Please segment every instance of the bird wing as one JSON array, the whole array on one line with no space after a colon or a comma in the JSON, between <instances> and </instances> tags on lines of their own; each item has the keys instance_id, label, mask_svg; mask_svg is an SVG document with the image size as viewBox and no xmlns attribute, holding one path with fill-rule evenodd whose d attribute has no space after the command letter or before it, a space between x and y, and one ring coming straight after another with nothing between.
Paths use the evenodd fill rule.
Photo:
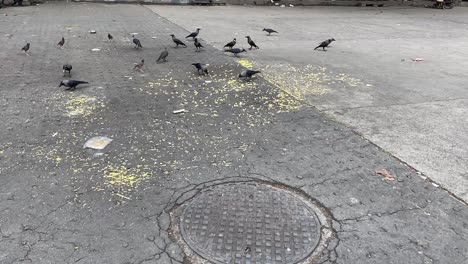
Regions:
<instances>
[{"instance_id":1,"label":"bird wing","mask_svg":"<svg viewBox=\"0 0 468 264\"><path fill-rule=\"evenodd\" d=\"M176 38L174 38L174 42L181 45L185 45L185 43L184 43L180 40Z\"/></svg>"}]
</instances>

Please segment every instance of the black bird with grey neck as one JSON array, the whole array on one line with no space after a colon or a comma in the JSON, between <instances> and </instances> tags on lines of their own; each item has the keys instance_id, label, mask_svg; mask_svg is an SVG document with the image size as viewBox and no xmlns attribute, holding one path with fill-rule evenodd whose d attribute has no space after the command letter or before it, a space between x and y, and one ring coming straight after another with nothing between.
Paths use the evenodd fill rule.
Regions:
<instances>
[{"instance_id":1,"label":"black bird with grey neck","mask_svg":"<svg viewBox=\"0 0 468 264\"><path fill-rule=\"evenodd\" d=\"M250 36L246 36L248 44L250 45L250 49L249 47L250 51L254 46L254 48L259 49L259 48L251 38Z\"/></svg>"},{"instance_id":2,"label":"black bird with grey neck","mask_svg":"<svg viewBox=\"0 0 468 264\"><path fill-rule=\"evenodd\" d=\"M59 87L64 86L68 88L64 90L75 90L78 85L82 84L86 84L89 83L85 81L71 80L63 80L59 85Z\"/></svg>"},{"instance_id":3,"label":"black bird with grey neck","mask_svg":"<svg viewBox=\"0 0 468 264\"><path fill-rule=\"evenodd\" d=\"M180 40L176 38L174 34L169 35L171 36L173 41L176 45L176 48L180 45L184 46L185 48L186 46L187 45Z\"/></svg>"},{"instance_id":4,"label":"black bird with grey neck","mask_svg":"<svg viewBox=\"0 0 468 264\"><path fill-rule=\"evenodd\" d=\"M329 39L320 43L317 47L314 48L314 50L318 49L319 48L323 48L323 51L327 51L324 49L329 46L333 41L336 41L334 40L336 39L332 38L330 39Z\"/></svg>"}]
</instances>

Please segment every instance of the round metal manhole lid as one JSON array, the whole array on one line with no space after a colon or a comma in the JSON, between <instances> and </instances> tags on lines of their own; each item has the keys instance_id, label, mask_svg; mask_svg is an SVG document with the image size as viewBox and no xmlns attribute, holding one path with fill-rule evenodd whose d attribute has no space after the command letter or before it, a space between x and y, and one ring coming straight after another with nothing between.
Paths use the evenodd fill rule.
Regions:
<instances>
[{"instance_id":1,"label":"round metal manhole lid","mask_svg":"<svg viewBox=\"0 0 468 264\"><path fill-rule=\"evenodd\" d=\"M250 183L235 183L220 185L201 193L192 200L183 211L180 222L180 228L183 239L191 249L204 258L215 263L297 263L308 257L317 246L320 240L320 222L311 207L298 197L290 192L266 184Z\"/></svg>"}]
</instances>

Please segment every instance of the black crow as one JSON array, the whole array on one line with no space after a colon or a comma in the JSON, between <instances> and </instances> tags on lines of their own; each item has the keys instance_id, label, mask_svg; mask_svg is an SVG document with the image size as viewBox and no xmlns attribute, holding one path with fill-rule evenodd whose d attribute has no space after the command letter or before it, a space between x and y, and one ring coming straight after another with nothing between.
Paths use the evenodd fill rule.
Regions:
<instances>
[{"instance_id":1,"label":"black crow","mask_svg":"<svg viewBox=\"0 0 468 264\"><path fill-rule=\"evenodd\" d=\"M28 43L20 50L24 51L24 53L29 56L30 56L28 52L28 51L30 48L30 43Z\"/></svg>"},{"instance_id":2,"label":"black crow","mask_svg":"<svg viewBox=\"0 0 468 264\"><path fill-rule=\"evenodd\" d=\"M136 36L132 35L133 43L135 44L135 48L142 48L142 46L140 40L134 37Z\"/></svg>"},{"instance_id":3,"label":"black crow","mask_svg":"<svg viewBox=\"0 0 468 264\"><path fill-rule=\"evenodd\" d=\"M193 64L196 68L199 75L200 73L204 75L206 74L208 75L209 73L208 72L207 65L206 65L199 63L192 63L192 66Z\"/></svg>"},{"instance_id":4,"label":"black crow","mask_svg":"<svg viewBox=\"0 0 468 264\"><path fill-rule=\"evenodd\" d=\"M271 33L278 33L278 32L272 29L269 28L265 28L262 30L268 32L268 35L271 35Z\"/></svg>"},{"instance_id":5,"label":"black crow","mask_svg":"<svg viewBox=\"0 0 468 264\"><path fill-rule=\"evenodd\" d=\"M107 36L109 41L112 41L113 39L113 37L109 32Z\"/></svg>"},{"instance_id":6,"label":"black crow","mask_svg":"<svg viewBox=\"0 0 468 264\"><path fill-rule=\"evenodd\" d=\"M179 45L183 45L185 48L186 46L187 45L180 40L176 38L174 34L169 35L171 36L173 41L176 45L177 48Z\"/></svg>"},{"instance_id":7,"label":"black crow","mask_svg":"<svg viewBox=\"0 0 468 264\"><path fill-rule=\"evenodd\" d=\"M75 90L77 85L81 84L85 84L89 83L84 81L70 80L63 80L59 85L59 87L64 86L65 86L68 88L64 90Z\"/></svg>"},{"instance_id":8,"label":"black crow","mask_svg":"<svg viewBox=\"0 0 468 264\"><path fill-rule=\"evenodd\" d=\"M233 48L236 44L236 38L234 38L233 41L230 42L226 44L223 48L229 48L229 49Z\"/></svg>"},{"instance_id":9,"label":"black crow","mask_svg":"<svg viewBox=\"0 0 468 264\"><path fill-rule=\"evenodd\" d=\"M198 38L193 39L195 40L194 44L196 48L196 51L201 51L199 50L204 47L203 46L199 41Z\"/></svg>"},{"instance_id":10,"label":"black crow","mask_svg":"<svg viewBox=\"0 0 468 264\"><path fill-rule=\"evenodd\" d=\"M187 38L192 37L192 39L194 39L198 36L200 29L201 28L197 28L195 32L193 32L184 38Z\"/></svg>"},{"instance_id":11,"label":"black crow","mask_svg":"<svg viewBox=\"0 0 468 264\"><path fill-rule=\"evenodd\" d=\"M239 53L246 52L246 51L243 47L242 49L238 48L233 48L229 50L225 50L225 52L230 52L234 54L236 56L238 56Z\"/></svg>"},{"instance_id":12,"label":"black crow","mask_svg":"<svg viewBox=\"0 0 468 264\"><path fill-rule=\"evenodd\" d=\"M68 73L68 74L71 78L71 74L72 66L71 64L64 64L63 67L63 75L64 77L67 71Z\"/></svg>"},{"instance_id":13,"label":"black crow","mask_svg":"<svg viewBox=\"0 0 468 264\"><path fill-rule=\"evenodd\" d=\"M63 36L62 39L57 43L57 47L58 45L61 49L65 43L65 40Z\"/></svg>"},{"instance_id":14,"label":"black crow","mask_svg":"<svg viewBox=\"0 0 468 264\"><path fill-rule=\"evenodd\" d=\"M246 36L248 43L250 46L249 50L250 49L251 51L252 47L258 48L256 49L260 49L259 48L251 38L250 36Z\"/></svg>"},{"instance_id":15,"label":"black crow","mask_svg":"<svg viewBox=\"0 0 468 264\"><path fill-rule=\"evenodd\" d=\"M144 63L144 59L142 59L140 63L138 63L134 66L134 70L139 70L137 71L143 72Z\"/></svg>"},{"instance_id":16,"label":"black crow","mask_svg":"<svg viewBox=\"0 0 468 264\"><path fill-rule=\"evenodd\" d=\"M166 59L169 53L168 52L166 47L165 50L161 52L160 56L159 57L156 62L158 62L162 60L165 62L167 61Z\"/></svg>"},{"instance_id":17,"label":"black crow","mask_svg":"<svg viewBox=\"0 0 468 264\"><path fill-rule=\"evenodd\" d=\"M174 34L171 34L172 40L176 44L176 48L180 46L178 45L181 45L185 47L186 47L188 46L184 44L186 43L183 43L180 39L176 38Z\"/></svg>"},{"instance_id":18,"label":"black crow","mask_svg":"<svg viewBox=\"0 0 468 264\"><path fill-rule=\"evenodd\" d=\"M254 77L252 76L258 73L260 73L260 71L250 70L244 70L239 74L238 78L249 78Z\"/></svg>"},{"instance_id":19,"label":"black crow","mask_svg":"<svg viewBox=\"0 0 468 264\"><path fill-rule=\"evenodd\" d=\"M336 39L332 38L330 39L329 39L320 43L317 47L314 48L314 50L318 49L319 48L323 48L323 51L326 51L325 48L330 45L333 41L336 41L334 40Z\"/></svg>"}]
</instances>

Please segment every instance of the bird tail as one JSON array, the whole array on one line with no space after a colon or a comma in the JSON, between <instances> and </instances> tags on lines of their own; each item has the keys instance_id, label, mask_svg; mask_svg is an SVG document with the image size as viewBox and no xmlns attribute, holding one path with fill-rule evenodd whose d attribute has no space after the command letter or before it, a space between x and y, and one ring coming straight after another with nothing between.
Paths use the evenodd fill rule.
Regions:
<instances>
[{"instance_id":1,"label":"bird tail","mask_svg":"<svg viewBox=\"0 0 468 264\"><path fill-rule=\"evenodd\" d=\"M320 47L320 45L316 47L313 49L315 50Z\"/></svg>"},{"instance_id":2,"label":"bird tail","mask_svg":"<svg viewBox=\"0 0 468 264\"><path fill-rule=\"evenodd\" d=\"M82 81L77 81L78 84L87 84L90 82Z\"/></svg>"}]
</instances>

